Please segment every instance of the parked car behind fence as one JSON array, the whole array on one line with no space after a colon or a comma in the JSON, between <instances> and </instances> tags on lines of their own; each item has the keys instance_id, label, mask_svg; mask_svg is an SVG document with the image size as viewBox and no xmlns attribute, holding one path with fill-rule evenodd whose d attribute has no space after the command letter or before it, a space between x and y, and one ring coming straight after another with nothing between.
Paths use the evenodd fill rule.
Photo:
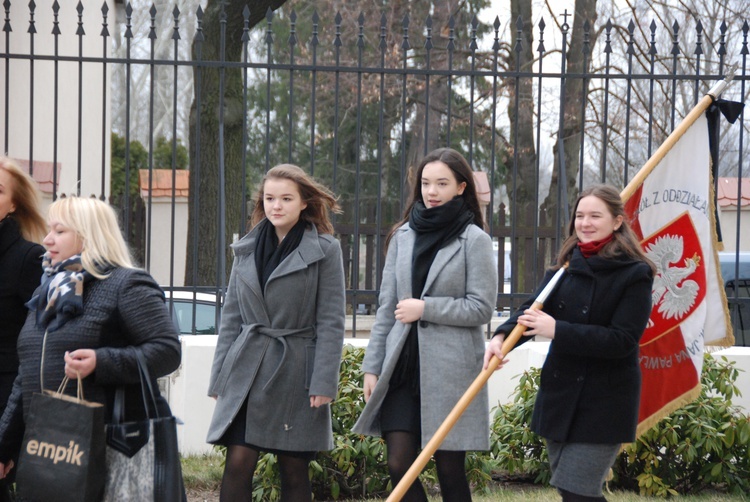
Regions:
<instances>
[{"instance_id":1,"label":"parked car behind fence","mask_svg":"<svg viewBox=\"0 0 750 502\"><path fill-rule=\"evenodd\" d=\"M223 301L223 295L219 294L212 288L200 288L204 291L198 291L193 288L175 288L169 289L164 286L167 307L171 309L172 318L181 335L194 335L217 334ZM217 302L218 297L221 301Z\"/></svg>"},{"instance_id":2,"label":"parked car behind fence","mask_svg":"<svg viewBox=\"0 0 750 502\"><path fill-rule=\"evenodd\" d=\"M732 323L736 346L750 346L750 252L719 252L719 260Z\"/></svg>"}]
</instances>

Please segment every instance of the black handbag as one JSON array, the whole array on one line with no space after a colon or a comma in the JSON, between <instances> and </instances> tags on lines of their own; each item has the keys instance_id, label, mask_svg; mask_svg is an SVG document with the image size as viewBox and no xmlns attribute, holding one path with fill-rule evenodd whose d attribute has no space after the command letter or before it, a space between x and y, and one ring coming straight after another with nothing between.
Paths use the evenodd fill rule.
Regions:
<instances>
[{"instance_id":1,"label":"black handbag","mask_svg":"<svg viewBox=\"0 0 750 502\"><path fill-rule=\"evenodd\" d=\"M183 500L184 494L180 461L177 442L176 421L175 416L160 416L155 393L144 357L140 350L134 348L137 357L144 408L147 415L146 419L133 422L124 422L125 393L123 387L117 387L113 407L112 423L106 426L106 456L107 472L105 485L104 502L150 501L159 502L179 502Z\"/></svg>"},{"instance_id":2,"label":"black handbag","mask_svg":"<svg viewBox=\"0 0 750 502\"><path fill-rule=\"evenodd\" d=\"M100 499L103 487L105 450L104 445L104 408L101 404L83 400L82 385L79 377L77 397L65 395L64 390L69 379L65 377L57 392L46 390L32 395L16 476L16 484L20 500L52 502L96 502Z\"/></svg>"}]
</instances>

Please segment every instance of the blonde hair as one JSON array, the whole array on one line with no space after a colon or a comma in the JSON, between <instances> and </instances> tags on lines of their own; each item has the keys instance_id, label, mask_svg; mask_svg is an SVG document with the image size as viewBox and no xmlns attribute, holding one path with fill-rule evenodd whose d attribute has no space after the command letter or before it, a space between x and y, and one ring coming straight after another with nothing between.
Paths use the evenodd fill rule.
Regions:
<instances>
[{"instance_id":1,"label":"blonde hair","mask_svg":"<svg viewBox=\"0 0 750 502\"><path fill-rule=\"evenodd\" d=\"M49 221L56 220L64 226L74 231L82 240L81 262L85 270L100 279L107 278L107 269L113 266L128 268L135 268L127 245L120 230L114 209L106 203L94 198L84 198L73 196L59 199L50 206L48 211Z\"/></svg>"},{"instance_id":2,"label":"blonde hair","mask_svg":"<svg viewBox=\"0 0 750 502\"><path fill-rule=\"evenodd\" d=\"M11 176L13 183L11 188L12 202L15 208L11 216L18 222L23 238L30 242L42 243L47 232L45 220L40 209L40 194L36 182L11 159L0 155L0 170L4 170Z\"/></svg>"},{"instance_id":3,"label":"blonde hair","mask_svg":"<svg viewBox=\"0 0 750 502\"><path fill-rule=\"evenodd\" d=\"M341 209L337 202L336 198L330 190L316 181L298 166L290 164L282 164L274 167L267 172L260 185L251 219L251 226L255 226L265 217L264 202L264 184L267 179L286 179L295 183L302 200L308 206L300 213L300 219L311 225L314 225L320 234L334 234L334 228L329 216L329 212L340 213Z\"/></svg>"}]
</instances>

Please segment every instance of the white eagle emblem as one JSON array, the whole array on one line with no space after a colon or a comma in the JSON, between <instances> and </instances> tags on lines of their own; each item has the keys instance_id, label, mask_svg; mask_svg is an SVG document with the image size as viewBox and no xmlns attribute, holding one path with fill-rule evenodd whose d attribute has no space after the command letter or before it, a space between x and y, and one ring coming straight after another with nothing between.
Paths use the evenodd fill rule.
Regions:
<instances>
[{"instance_id":1,"label":"white eagle emblem","mask_svg":"<svg viewBox=\"0 0 750 502\"><path fill-rule=\"evenodd\" d=\"M694 281L686 278L693 274L700 264L700 257L696 254L689 258L684 259L684 267L670 265L679 261L683 254L683 238L676 235L667 235L658 238L645 249L646 256L656 264L657 271L652 290L652 302L654 306L658 305L658 312L663 315L665 319L679 318L685 315L695 303L699 290L699 285Z\"/></svg>"}]
</instances>

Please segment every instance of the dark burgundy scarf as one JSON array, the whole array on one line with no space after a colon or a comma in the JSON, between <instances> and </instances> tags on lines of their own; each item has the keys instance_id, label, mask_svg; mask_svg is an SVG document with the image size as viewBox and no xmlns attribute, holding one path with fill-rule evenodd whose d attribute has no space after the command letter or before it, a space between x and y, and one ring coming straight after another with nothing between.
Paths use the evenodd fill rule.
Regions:
<instances>
[{"instance_id":1,"label":"dark burgundy scarf","mask_svg":"<svg viewBox=\"0 0 750 502\"><path fill-rule=\"evenodd\" d=\"M610 242L613 239L614 233L611 233L609 236L601 240L597 240L591 241L586 243L578 242L578 246L584 258L588 258L597 254L602 250L604 246Z\"/></svg>"}]
</instances>

